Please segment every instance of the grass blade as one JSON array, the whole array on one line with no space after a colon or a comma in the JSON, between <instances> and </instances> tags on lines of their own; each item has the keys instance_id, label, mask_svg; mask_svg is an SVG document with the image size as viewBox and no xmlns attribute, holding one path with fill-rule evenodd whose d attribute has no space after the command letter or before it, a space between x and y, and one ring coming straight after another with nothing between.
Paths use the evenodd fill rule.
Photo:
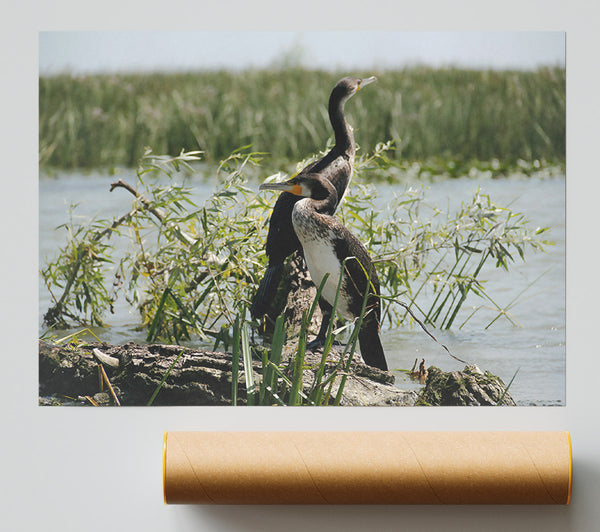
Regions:
<instances>
[{"instance_id":1,"label":"grass blade","mask_svg":"<svg viewBox=\"0 0 600 532\"><path fill-rule=\"evenodd\" d=\"M263 363L264 372L263 379L263 384L262 388L269 393L274 399L277 394L277 381L273 367L274 366L278 366L281 362L281 356L285 340L284 321L283 315L279 315L276 320L272 343L271 346L270 360L267 360L267 364ZM263 404L267 401L266 393L263 393L263 397L261 399L261 404Z\"/></svg>"},{"instance_id":2,"label":"grass blade","mask_svg":"<svg viewBox=\"0 0 600 532\"><path fill-rule=\"evenodd\" d=\"M496 406L500 406L509 389L517 375L520 369L518 367L513 376L506 387L505 388L501 396L498 401L497 400Z\"/></svg>"},{"instance_id":3,"label":"grass blade","mask_svg":"<svg viewBox=\"0 0 600 532\"><path fill-rule=\"evenodd\" d=\"M248 406L252 406L255 404L256 394L253 372L252 360L252 356L249 344L248 330L242 322L240 329L241 335L241 347L245 373L247 397L247 402Z\"/></svg>"},{"instance_id":4,"label":"grass blade","mask_svg":"<svg viewBox=\"0 0 600 532\"><path fill-rule=\"evenodd\" d=\"M231 394L233 407L237 405L238 393L239 368L240 352L240 317L238 316L234 323L233 332L232 362L232 387Z\"/></svg>"},{"instance_id":5,"label":"grass blade","mask_svg":"<svg viewBox=\"0 0 600 532\"><path fill-rule=\"evenodd\" d=\"M154 391L147 404L147 406L151 406L156 398L161 389L172 370L183 354L187 349L182 349L178 354L173 362L165 373L159 384Z\"/></svg>"},{"instance_id":6,"label":"grass blade","mask_svg":"<svg viewBox=\"0 0 600 532\"><path fill-rule=\"evenodd\" d=\"M308 315L306 311L304 311L302 321L297 352L294 361L294 366L291 391L290 392L289 405L293 406L300 405L299 394L303 386L303 376L304 358L306 346L306 339L308 332Z\"/></svg>"},{"instance_id":7,"label":"grass blade","mask_svg":"<svg viewBox=\"0 0 600 532\"><path fill-rule=\"evenodd\" d=\"M348 345L350 345L350 349L348 353L348 358L345 367L345 371L341 379L336 396L334 400L334 405L338 406L340 404L347 377L353 358L359 333L367 307L367 303L370 292L369 288L367 288L363 297L361 311L345 351L348 349ZM372 267L368 271L367 287L371 286Z\"/></svg>"}]
</instances>

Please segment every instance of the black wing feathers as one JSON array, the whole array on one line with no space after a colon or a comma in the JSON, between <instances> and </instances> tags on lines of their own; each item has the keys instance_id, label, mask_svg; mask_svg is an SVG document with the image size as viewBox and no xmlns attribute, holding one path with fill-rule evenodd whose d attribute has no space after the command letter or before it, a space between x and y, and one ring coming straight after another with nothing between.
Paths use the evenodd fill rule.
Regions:
<instances>
[{"instance_id":1,"label":"black wing feathers","mask_svg":"<svg viewBox=\"0 0 600 532\"><path fill-rule=\"evenodd\" d=\"M360 315L365 292L368 288L370 293L367 303L367 308L379 324L381 314L379 297L380 289L379 280L373 263L367 251L358 239L341 224L336 227L338 236L334 241L334 251L340 262L347 258L345 265L344 289L350 296L350 310L356 316Z\"/></svg>"}]
</instances>

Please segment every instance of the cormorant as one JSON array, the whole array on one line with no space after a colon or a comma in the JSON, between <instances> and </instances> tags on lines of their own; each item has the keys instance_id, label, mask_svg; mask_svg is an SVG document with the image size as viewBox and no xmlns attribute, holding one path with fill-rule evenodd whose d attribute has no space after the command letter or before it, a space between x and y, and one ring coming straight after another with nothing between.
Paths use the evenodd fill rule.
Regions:
<instances>
[{"instance_id":1,"label":"cormorant","mask_svg":"<svg viewBox=\"0 0 600 532\"><path fill-rule=\"evenodd\" d=\"M319 176L330 181L336 190L335 201L330 202L327 214L333 215L346 190L352 174L354 162L355 146L352 129L345 119L344 110L345 102L360 89L376 80L375 76L364 79L346 77L340 80L334 87L330 96L328 108L330 121L335 135L335 145L325 156L307 166L296 175L302 176L308 173ZM292 211L296 203L300 198L296 195L284 192L279 197L275 205L270 219L266 247L268 266L254 298L250 311L253 318L260 318L265 314L274 296L283 272L283 263L294 251L302 249L292 224ZM323 343L332 311L325 302L320 301L323 318L321 329L313 345Z\"/></svg>"},{"instance_id":2,"label":"cormorant","mask_svg":"<svg viewBox=\"0 0 600 532\"><path fill-rule=\"evenodd\" d=\"M379 327L381 316L381 308L379 294L379 281L372 261L364 245L342 224L330 214L338 202L336 189L326 178L319 174L303 173L283 183L265 183L260 186L260 190L280 190L297 196L298 200L293 207L292 220L295 232L302 246L304 256L314 284L319 287L325 275L329 274L322 291L322 297L331 308L334 302L340 276L344 265L344 271L341 289L337 304L337 312L346 319L353 319L360 316L365 294L368 289L366 309L359 334L360 350L365 363L387 371L387 364L379 336Z\"/></svg>"}]
</instances>

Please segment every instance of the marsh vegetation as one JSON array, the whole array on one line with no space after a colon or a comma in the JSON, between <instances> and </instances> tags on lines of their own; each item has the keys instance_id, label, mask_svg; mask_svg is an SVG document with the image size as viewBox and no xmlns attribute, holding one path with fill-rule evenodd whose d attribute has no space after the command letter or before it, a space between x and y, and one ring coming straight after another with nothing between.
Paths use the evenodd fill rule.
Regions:
<instances>
[{"instance_id":1,"label":"marsh vegetation","mask_svg":"<svg viewBox=\"0 0 600 532\"><path fill-rule=\"evenodd\" d=\"M281 71L209 72L202 73L69 76L41 77L40 82L40 162L43 166L65 168L112 168L118 166L135 167L146 146L151 146L156 153L178 154L181 150L203 150L205 160L216 163L225 158L236 148L251 145L254 151L272 154L276 166L283 161L297 161L322 149L331 132L327 111L328 93L343 73L290 69ZM565 163L565 69L556 68L533 71L483 71L448 69L411 68L379 74L376 90L366 91L347 108L349 123L353 125L363 153L371 153L378 143L392 140L397 144L392 156L397 161L427 161L452 176L461 175L472 161L497 161L495 172L501 173L518 161Z\"/></svg>"}]
</instances>

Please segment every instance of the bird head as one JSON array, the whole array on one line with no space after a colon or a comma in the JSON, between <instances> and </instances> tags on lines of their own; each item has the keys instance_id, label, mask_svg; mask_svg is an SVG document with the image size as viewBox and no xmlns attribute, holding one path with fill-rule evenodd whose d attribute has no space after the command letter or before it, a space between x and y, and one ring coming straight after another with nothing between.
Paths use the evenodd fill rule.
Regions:
<instances>
[{"instance_id":1,"label":"bird head","mask_svg":"<svg viewBox=\"0 0 600 532\"><path fill-rule=\"evenodd\" d=\"M309 180L302 176L296 176L286 181L277 183L273 182L264 183L260 185L259 190L271 190L288 192L298 196L311 197L312 193L312 188L310 185Z\"/></svg>"},{"instance_id":2,"label":"bird head","mask_svg":"<svg viewBox=\"0 0 600 532\"><path fill-rule=\"evenodd\" d=\"M356 91L357 91L366 86L378 80L375 76L374 76L370 76L372 77L359 79L357 81L357 86Z\"/></svg>"},{"instance_id":3,"label":"bird head","mask_svg":"<svg viewBox=\"0 0 600 532\"><path fill-rule=\"evenodd\" d=\"M335 86L332 92L332 96L336 95L340 100L344 101L356 93L362 88L378 80L375 76L372 76L368 78L344 77Z\"/></svg>"},{"instance_id":4,"label":"bird head","mask_svg":"<svg viewBox=\"0 0 600 532\"><path fill-rule=\"evenodd\" d=\"M337 201L337 194L334 187L329 181L314 174L306 173L301 173L284 182L276 183L272 182L260 184L259 190L272 190L288 192L295 195L314 199L321 200L333 195Z\"/></svg>"}]
</instances>

